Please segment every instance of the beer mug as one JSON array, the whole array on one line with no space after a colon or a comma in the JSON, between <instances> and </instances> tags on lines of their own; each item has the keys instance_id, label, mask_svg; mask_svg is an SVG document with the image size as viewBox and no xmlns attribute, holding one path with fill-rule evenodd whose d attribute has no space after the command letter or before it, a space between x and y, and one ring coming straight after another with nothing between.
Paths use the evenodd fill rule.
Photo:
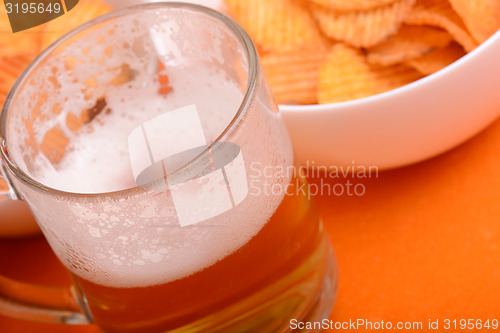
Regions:
<instances>
[{"instance_id":1,"label":"beer mug","mask_svg":"<svg viewBox=\"0 0 500 333\"><path fill-rule=\"evenodd\" d=\"M292 146L284 123L273 100L255 48L247 34L229 17L201 6L177 3L156 3L121 9L96 19L67 34L35 59L16 82L3 105L0 130L3 179L8 183L10 191L0 196L1 200L23 200L28 204L39 226L54 252L70 273L73 283L69 290L27 285L0 276L0 314L29 320L74 324L95 323L103 332L283 332L289 330L291 321L318 321L329 317L336 293L336 268L332 250L304 179L294 166Z\"/></svg>"}]
</instances>

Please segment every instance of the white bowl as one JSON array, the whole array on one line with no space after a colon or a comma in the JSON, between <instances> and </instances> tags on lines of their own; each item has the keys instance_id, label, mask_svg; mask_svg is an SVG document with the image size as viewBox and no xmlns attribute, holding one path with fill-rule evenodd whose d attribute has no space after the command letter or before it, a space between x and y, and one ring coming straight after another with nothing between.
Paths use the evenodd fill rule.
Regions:
<instances>
[{"instance_id":1,"label":"white bowl","mask_svg":"<svg viewBox=\"0 0 500 333\"><path fill-rule=\"evenodd\" d=\"M380 169L395 168L424 160L444 152L458 145L476 134L496 119L500 113L500 31L468 55L453 64L438 72L403 87L381 94L357 100L333 104L298 106L280 105L280 109L288 127L295 149L297 162L303 165L328 166L355 165L376 166ZM202 4L224 12L223 0L180 0ZM126 5L148 2L154 2L160 0L106 0L117 8Z\"/></svg>"},{"instance_id":2,"label":"white bowl","mask_svg":"<svg viewBox=\"0 0 500 333\"><path fill-rule=\"evenodd\" d=\"M352 165L376 166L382 169L395 168L424 160L449 150L470 138L494 121L500 114L500 31L479 47L456 62L438 72L402 87L385 93L353 101L321 105L293 106L281 105L280 108L287 124L294 146L298 162L302 164L329 166Z\"/></svg>"}]
</instances>

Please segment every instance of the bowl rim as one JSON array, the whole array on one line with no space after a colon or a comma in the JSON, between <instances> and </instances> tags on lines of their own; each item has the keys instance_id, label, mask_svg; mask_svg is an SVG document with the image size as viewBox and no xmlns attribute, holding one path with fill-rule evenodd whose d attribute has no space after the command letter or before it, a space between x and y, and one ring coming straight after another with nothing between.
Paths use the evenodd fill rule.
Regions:
<instances>
[{"instance_id":1,"label":"bowl rim","mask_svg":"<svg viewBox=\"0 0 500 333\"><path fill-rule=\"evenodd\" d=\"M382 99L392 98L395 95L409 92L418 88L419 87L428 83L428 81L439 79L446 76L457 68L463 64L470 62L481 52L497 42L500 42L500 30L495 32L495 33L473 50L451 64L436 72L400 87L374 95L348 101L324 104L294 105L289 105L279 104L280 111L287 113L299 113L304 111L308 113L315 112L321 112L325 111L338 112L346 108L361 107L367 104L378 101Z\"/></svg>"}]
</instances>

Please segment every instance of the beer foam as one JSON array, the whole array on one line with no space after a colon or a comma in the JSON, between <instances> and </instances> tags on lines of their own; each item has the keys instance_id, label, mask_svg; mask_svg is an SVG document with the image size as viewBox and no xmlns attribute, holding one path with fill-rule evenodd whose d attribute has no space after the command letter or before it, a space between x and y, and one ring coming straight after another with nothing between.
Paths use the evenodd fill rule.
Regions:
<instances>
[{"instance_id":1,"label":"beer foam","mask_svg":"<svg viewBox=\"0 0 500 333\"><path fill-rule=\"evenodd\" d=\"M251 192L238 206L218 216L188 227L180 227L170 191L144 192L138 189L124 197L90 197L82 200L72 199L51 203L51 207L36 211L35 215L42 221L42 228L58 256L77 275L98 284L114 287L137 287L161 284L189 276L211 266L245 245L268 221L282 200L283 195L268 196L255 192L255 187L251 187ZM109 116L91 132L81 137L59 167L43 174L43 182L52 186L80 192L110 191L130 186L133 182L126 147L126 134L137 125L136 117L128 118L125 113L132 110L129 103L128 108L124 104L121 112ZM291 179L260 179L258 175L252 174L252 164L258 161L258 165L291 164L291 151L286 149L286 139L282 147L277 147L281 136L286 137L285 129L278 125L275 132L271 132L272 124L267 127L262 124L262 104L256 103L247 116L248 128L236 141L241 147L250 182L286 185ZM196 95L201 99L200 112L204 119L203 126L209 141L216 137L229 122L241 100L241 92L226 81L227 87L231 94L218 96L211 91L210 96ZM155 99L144 92L138 99L149 106L154 105ZM54 213L68 217L69 225L61 225L59 216ZM255 137L259 124L264 131ZM43 207L42 203L31 202L36 207ZM202 85L206 82L198 77L196 81ZM176 93L180 95L186 93L180 90ZM173 102L172 109L178 105Z\"/></svg>"},{"instance_id":2,"label":"beer foam","mask_svg":"<svg viewBox=\"0 0 500 333\"><path fill-rule=\"evenodd\" d=\"M222 73L199 70L194 73L173 68L169 72L169 79L174 89L165 97L158 95L158 85L148 85L142 88L139 84L108 91L105 97L110 114L102 114L86 126L79 135L64 130L71 141L61 162L54 166L43 153L36 156L35 164L44 167L37 169L35 177L42 183L50 187L65 191L79 193L99 193L116 191L136 187L131 169L128 150L128 136L134 128L162 113L174 110L187 104L196 104L207 142L213 142L230 122L238 108L243 97L240 88L226 79ZM39 127L38 132L47 132L49 123L44 128ZM217 82L218 88L213 90L213 82ZM170 134L165 132L166 137Z\"/></svg>"},{"instance_id":3,"label":"beer foam","mask_svg":"<svg viewBox=\"0 0 500 333\"><path fill-rule=\"evenodd\" d=\"M246 67L246 60L234 50L222 52L223 45L236 42L213 26L211 38L223 38L216 46L205 47L202 40L194 40L193 53L201 48L199 58L194 63L187 61L176 42L176 34L167 36L165 31L174 31L183 24L188 29L195 29L199 23L183 16L185 12L181 11L175 15L170 15L164 30L160 23L156 29L161 32L149 43L148 35L155 32L141 28L132 19L124 18L112 27L116 35L104 34L100 36L89 34L87 39L48 60L38 72L40 79L26 89L18 99L19 115L14 114L8 135L19 138L10 142L10 152L25 172L47 186L68 192L93 194L130 189L122 192L94 195L53 195L43 194L21 182L16 184L24 195L50 244L61 261L76 275L98 284L113 287L142 287L170 282L206 269L239 249L258 233L274 213L284 197L284 192L266 195L262 187L268 185L284 186L290 182L290 175L267 176L260 170L265 167L288 166L292 164L293 154L286 130L264 86L258 89L228 140L240 146L247 174L250 192L235 208L196 224L181 228L170 190L147 191L136 187L130 164L127 143L128 136L134 128L157 115L191 104L196 105L207 143L214 141L232 121L244 97L237 66ZM69 141L62 159L55 164L43 152L24 146L32 132L38 144L55 125ZM102 96L106 101L106 109L77 131L70 130L66 122L69 114L79 117L82 110L92 108ZM51 119L25 114L37 101L33 99L45 87L58 90L43 101L42 112L49 113L55 104L59 106ZM159 95L160 82L151 79L159 57L166 64L169 84L174 90L165 96ZM125 84L101 86L100 82L110 83L125 64L134 78ZM125 45L112 51L112 57L105 57L105 70L99 69L102 57L109 53L104 45ZM69 76L65 67L73 57L78 61ZM183 47L190 46L183 30L181 38ZM25 129L26 119L34 124L31 132ZM88 86L92 87L92 97L88 98ZM101 36L104 42L95 43ZM47 81L52 74L56 78ZM154 44L164 43L161 48Z\"/></svg>"}]
</instances>

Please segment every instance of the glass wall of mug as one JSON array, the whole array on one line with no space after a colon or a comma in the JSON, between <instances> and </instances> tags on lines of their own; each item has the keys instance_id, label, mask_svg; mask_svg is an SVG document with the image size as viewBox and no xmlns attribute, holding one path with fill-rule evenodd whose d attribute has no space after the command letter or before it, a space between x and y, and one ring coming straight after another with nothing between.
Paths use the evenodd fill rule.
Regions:
<instances>
[{"instance_id":1,"label":"glass wall of mug","mask_svg":"<svg viewBox=\"0 0 500 333\"><path fill-rule=\"evenodd\" d=\"M254 46L246 33L231 19L215 11L194 5L169 3L144 5L120 10L86 24L64 37L39 56L22 75L7 98L2 114L1 132L4 175L11 186L11 195L27 202L52 249L74 278L75 294L87 321L94 322L105 332L161 332L173 330L198 332L280 332L289 330L290 320L309 321L328 318L336 292L336 271L332 251L303 178L295 172L292 146L285 126L271 95Z\"/></svg>"}]
</instances>

